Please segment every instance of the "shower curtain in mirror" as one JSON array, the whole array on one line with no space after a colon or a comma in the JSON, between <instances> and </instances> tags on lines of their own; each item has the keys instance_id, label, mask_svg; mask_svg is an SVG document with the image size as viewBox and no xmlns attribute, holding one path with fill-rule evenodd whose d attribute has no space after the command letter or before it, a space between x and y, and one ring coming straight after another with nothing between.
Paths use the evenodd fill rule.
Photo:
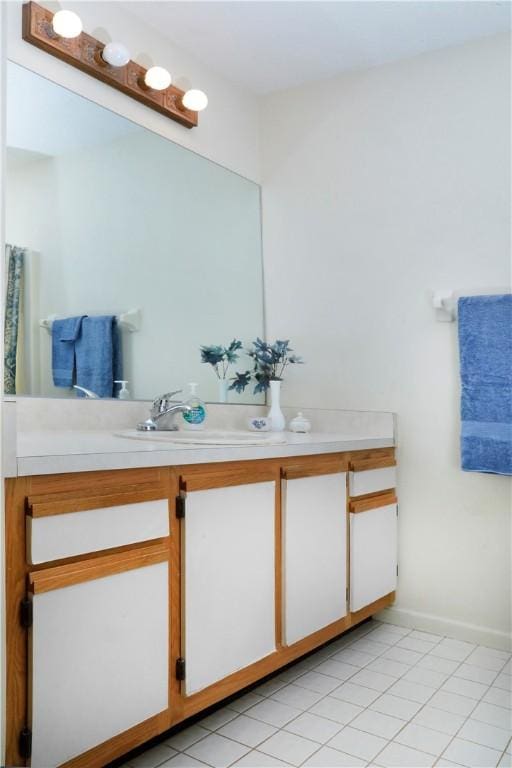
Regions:
<instances>
[{"instance_id":1,"label":"shower curtain in mirror","mask_svg":"<svg viewBox=\"0 0 512 768\"><path fill-rule=\"evenodd\" d=\"M26 249L16 246L6 245L5 263L6 267L6 291L4 337L4 394L16 394L17 359L19 348L19 341L22 323L22 301L24 266Z\"/></svg>"}]
</instances>

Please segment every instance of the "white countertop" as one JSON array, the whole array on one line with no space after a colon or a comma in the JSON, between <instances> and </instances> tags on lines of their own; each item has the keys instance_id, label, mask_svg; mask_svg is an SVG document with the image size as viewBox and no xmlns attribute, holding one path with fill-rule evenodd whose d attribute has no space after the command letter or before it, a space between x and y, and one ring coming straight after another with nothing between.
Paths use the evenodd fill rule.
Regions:
<instances>
[{"instance_id":1,"label":"white countertop","mask_svg":"<svg viewBox=\"0 0 512 768\"><path fill-rule=\"evenodd\" d=\"M17 433L16 470L18 476L67 473L72 472L150 467L287 457L390 447L394 445L393 437L376 437L334 432L315 432L304 434L285 433L286 442L274 445L248 446L221 446L179 445L152 441L150 436L141 440L117 436L114 432L87 430L48 430Z\"/></svg>"}]
</instances>

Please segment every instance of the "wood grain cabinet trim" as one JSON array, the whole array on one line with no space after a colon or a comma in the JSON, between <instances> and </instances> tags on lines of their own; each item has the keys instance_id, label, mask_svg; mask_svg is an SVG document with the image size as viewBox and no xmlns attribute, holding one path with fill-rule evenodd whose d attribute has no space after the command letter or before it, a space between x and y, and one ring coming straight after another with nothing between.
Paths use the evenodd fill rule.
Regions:
<instances>
[{"instance_id":1,"label":"wood grain cabinet trim","mask_svg":"<svg viewBox=\"0 0 512 768\"><path fill-rule=\"evenodd\" d=\"M271 464L259 467L255 467L251 466L251 462L247 462L245 466L235 468L227 470L222 470L219 466L215 472L209 472L202 474L194 470L186 470L180 474L180 487L187 492L199 491L227 487L271 481L275 479L275 469Z\"/></svg>"},{"instance_id":2,"label":"wood grain cabinet trim","mask_svg":"<svg viewBox=\"0 0 512 768\"><path fill-rule=\"evenodd\" d=\"M321 462L310 463L306 461L298 462L295 464L288 464L282 467L282 479L289 480L333 474L347 471L349 466L349 461L345 458L338 457L333 459L328 459Z\"/></svg>"},{"instance_id":3,"label":"wood grain cabinet trim","mask_svg":"<svg viewBox=\"0 0 512 768\"><path fill-rule=\"evenodd\" d=\"M358 459L357 458L350 461L350 470L356 472L364 471L366 470L383 468L396 466L396 460L394 456L380 456L375 457Z\"/></svg>"},{"instance_id":4,"label":"wood grain cabinet trim","mask_svg":"<svg viewBox=\"0 0 512 768\"><path fill-rule=\"evenodd\" d=\"M394 490L383 493L374 494L351 500L349 503L349 511L355 514L364 512L376 508L397 503L397 497Z\"/></svg>"},{"instance_id":5,"label":"wood grain cabinet trim","mask_svg":"<svg viewBox=\"0 0 512 768\"><path fill-rule=\"evenodd\" d=\"M150 491L157 488L163 491L164 495L168 484L169 474L169 467L146 468L111 470L97 470L89 472L78 472L62 474L32 476L28 478L28 495L35 500L43 501L67 497L70 498L96 496L137 491Z\"/></svg>"},{"instance_id":6,"label":"wood grain cabinet trim","mask_svg":"<svg viewBox=\"0 0 512 768\"><path fill-rule=\"evenodd\" d=\"M164 489L138 490L125 492L123 491L104 495L82 496L71 498L64 498L59 497L48 500L40 501L36 498L28 496L26 500L26 510L28 515L34 518L46 517L50 516L105 508L160 500L167 497Z\"/></svg>"},{"instance_id":7,"label":"wood grain cabinet trim","mask_svg":"<svg viewBox=\"0 0 512 768\"><path fill-rule=\"evenodd\" d=\"M28 579L29 589L34 595L100 578L158 563L169 559L169 548L167 544L159 544L154 546L143 547L118 554L110 555L54 567L30 573Z\"/></svg>"}]
</instances>

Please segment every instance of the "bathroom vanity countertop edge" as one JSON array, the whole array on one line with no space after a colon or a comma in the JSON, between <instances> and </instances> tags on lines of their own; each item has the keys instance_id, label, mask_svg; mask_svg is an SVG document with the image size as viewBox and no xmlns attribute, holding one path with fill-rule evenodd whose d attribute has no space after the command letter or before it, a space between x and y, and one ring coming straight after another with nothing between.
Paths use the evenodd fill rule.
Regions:
<instances>
[{"instance_id":1,"label":"bathroom vanity countertop edge","mask_svg":"<svg viewBox=\"0 0 512 768\"><path fill-rule=\"evenodd\" d=\"M262 446L186 446L166 445L149 441L138 444L132 439L118 437L110 433L89 431L62 431L19 433L16 459L17 477L25 476L108 470L141 468L276 458L394 447L393 435L379 437L322 433L298 434L286 433L287 443Z\"/></svg>"}]
</instances>

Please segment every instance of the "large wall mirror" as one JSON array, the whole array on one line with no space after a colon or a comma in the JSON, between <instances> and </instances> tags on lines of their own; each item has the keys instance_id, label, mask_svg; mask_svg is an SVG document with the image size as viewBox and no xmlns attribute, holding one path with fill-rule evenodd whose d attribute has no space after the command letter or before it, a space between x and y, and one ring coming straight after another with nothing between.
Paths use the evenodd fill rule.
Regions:
<instances>
[{"instance_id":1,"label":"large wall mirror","mask_svg":"<svg viewBox=\"0 0 512 768\"><path fill-rule=\"evenodd\" d=\"M161 137L9 61L7 79L6 269L7 273L5 394L73 397L83 394L71 385L100 390L101 396L118 396L121 384L108 391L113 379L126 381L132 399L147 399L197 381L202 399L218 402L223 388L212 366L201 362L201 345L228 346L235 337L246 346L258 336L264 336L260 190L256 184ZM243 394L229 393L229 402L256 402L250 386ZM228 376L251 367L242 349Z\"/></svg>"}]
</instances>

